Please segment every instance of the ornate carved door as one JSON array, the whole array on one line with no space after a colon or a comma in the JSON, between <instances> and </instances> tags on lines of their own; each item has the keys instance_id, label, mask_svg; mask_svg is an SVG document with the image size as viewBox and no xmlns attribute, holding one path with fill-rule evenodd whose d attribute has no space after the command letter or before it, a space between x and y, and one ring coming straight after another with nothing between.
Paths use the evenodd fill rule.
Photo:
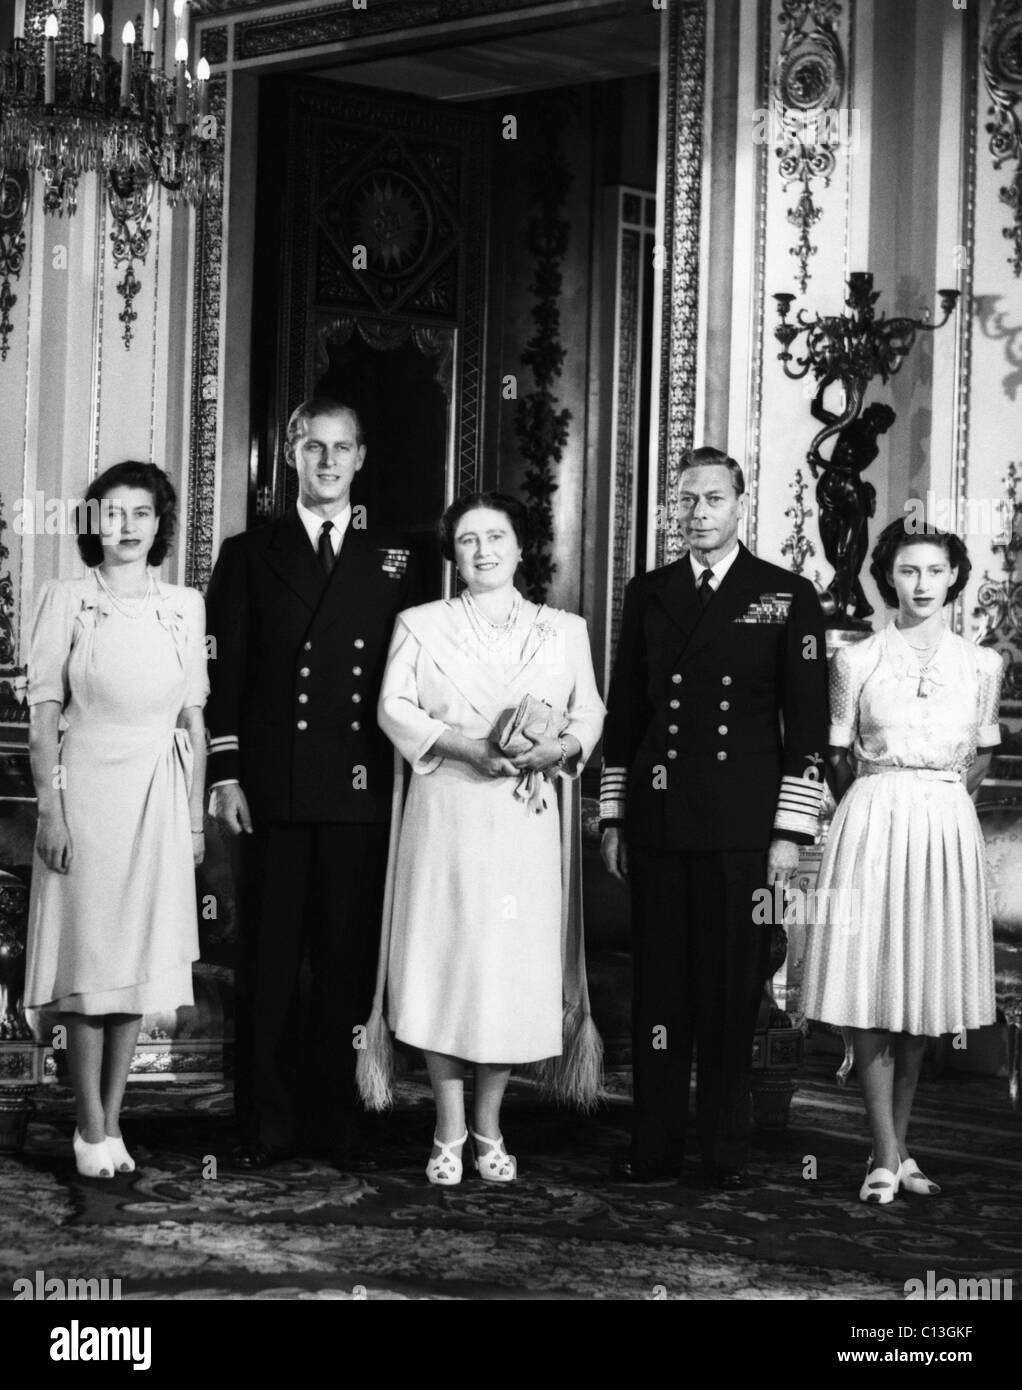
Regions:
<instances>
[{"instance_id":1,"label":"ornate carved door","mask_svg":"<svg viewBox=\"0 0 1022 1390\"><path fill-rule=\"evenodd\" d=\"M485 131L480 115L465 109L328 82L267 83L261 114L253 408L257 463L252 481L250 522L278 513L295 495L295 475L283 462L284 431L289 413L303 398L326 393L357 407L366 426L367 460L351 494L375 523L403 531L425 567L431 591L439 593L441 569L432 527L448 500L476 486L480 468L481 402L488 188Z\"/></svg>"}]
</instances>

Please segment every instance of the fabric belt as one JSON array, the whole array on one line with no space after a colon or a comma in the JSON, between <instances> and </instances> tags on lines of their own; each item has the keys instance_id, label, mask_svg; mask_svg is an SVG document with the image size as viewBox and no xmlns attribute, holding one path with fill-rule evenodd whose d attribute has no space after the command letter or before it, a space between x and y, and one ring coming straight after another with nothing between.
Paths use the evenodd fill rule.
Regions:
<instances>
[{"instance_id":1,"label":"fabric belt","mask_svg":"<svg viewBox=\"0 0 1022 1390\"><path fill-rule=\"evenodd\" d=\"M888 774L910 774L922 779L954 783L962 783L961 773L946 769L935 769L920 767L900 767L880 764L860 763L856 768L856 777L874 776Z\"/></svg>"}]
</instances>

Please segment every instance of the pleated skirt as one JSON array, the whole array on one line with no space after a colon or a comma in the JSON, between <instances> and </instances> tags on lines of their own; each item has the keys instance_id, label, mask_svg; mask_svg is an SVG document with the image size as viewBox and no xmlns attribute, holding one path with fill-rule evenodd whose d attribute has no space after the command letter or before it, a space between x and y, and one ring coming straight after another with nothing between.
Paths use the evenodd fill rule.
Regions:
<instances>
[{"instance_id":1,"label":"pleated skirt","mask_svg":"<svg viewBox=\"0 0 1022 1390\"><path fill-rule=\"evenodd\" d=\"M805 954L802 999L805 1016L835 1025L934 1036L977 1028L995 1021L994 954L983 838L973 803L961 779L945 780L910 770L893 769L856 778L837 809L822 862Z\"/></svg>"}]
</instances>

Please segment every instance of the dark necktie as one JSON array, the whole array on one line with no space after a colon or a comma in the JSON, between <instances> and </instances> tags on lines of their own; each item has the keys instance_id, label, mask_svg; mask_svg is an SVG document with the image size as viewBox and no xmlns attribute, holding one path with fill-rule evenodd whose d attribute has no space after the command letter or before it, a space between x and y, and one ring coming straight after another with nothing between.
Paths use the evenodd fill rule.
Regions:
<instances>
[{"instance_id":1,"label":"dark necktie","mask_svg":"<svg viewBox=\"0 0 1022 1390\"><path fill-rule=\"evenodd\" d=\"M322 568L326 576L330 575L334 566L335 557L330 533L333 529L333 523L328 520L323 523L319 536L318 545L318 552Z\"/></svg>"},{"instance_id":2,"label":"dark necktie","mask_svg":"<svg viewBox=\"0 0 1022 1390\"><path fill-rule=\"evenodd\" d=\"M700 575L699 588L699 596L701 603L704 608L711 602L715 590L711 586L712 570L709 568L705 568Z\"/></svg>"}]
</instances>

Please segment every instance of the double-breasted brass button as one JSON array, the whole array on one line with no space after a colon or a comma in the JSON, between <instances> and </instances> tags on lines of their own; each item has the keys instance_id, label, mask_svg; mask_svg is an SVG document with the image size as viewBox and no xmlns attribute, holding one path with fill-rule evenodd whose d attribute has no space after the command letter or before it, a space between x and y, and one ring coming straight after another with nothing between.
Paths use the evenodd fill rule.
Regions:
<instances>
[{"instance_id":1,"label":"double-breasted brass button","mask_svg":"<svg viewBox=\"0 0 1022 1390\"><path fill-rule=\"evenodd\" d=\"M676 759L678 755L677 750L672 748L667 751L667 757L672 760Z\"/></svg>"},{"instance_id":2,"label":"double-breasted brass button","mask_svg":"<svg viewBox=\"0 0 1022 1390\"><path fill-rule=\"evenodd\" d=\"M723 724L718 727L718 734L722 735L726 735L728 732L728 726Z\"/></svg>"},{"instance_id":3,"label":"double-breasted brass button","mask_svg":"<svg viewBox=\"0 0 1022 1390\"><path fill-rule=\"evenodd\" d=\"M674 673L671 677L672 683L676 685L682 683L682 676L678 673Z\"/></svg>"},{"instance_id":4,"label":"double-breasted brass button","mask_svg":"<svg viewBox=\"0 0 1022 1390\"><path fill-rule=\"evenodd\" d=\"M362 698L361 694L357 693L352 694L351 699L352 703L356 703L357 704L361 702Z\"/></svg>"},{"instance_id":5,"label":"double-breasted brass button","mask_svg":"<svg viewBox=\"0 0 1022 1390\"><path fill-rule=\"evenodd\" d=\"M355 648L360 650L364 648L365 644L364 639L359 637L353 640L353 645Z\"/></svg>"},{"instance_id":6,"label":"double-breasted brass button","mask_svg":"<svg viewBox=\"0 0 1022 1390\"><path fill-rule=\"evenodd\" d=\"M306 641L303 646L303 650L308 651L312 649L312 645L311 641Z\"/></svg>"},{"instance_id":7,"label":"double-breasted brass button","mask_svg":"<svg viewBox=\"0 0 1022 1390\"><path fill-rule=\"evenodd\" d=\"M296 726L299 731L303 731L307 730L308 726L307 721L303 720L299 720Z\"/></svg>"},{"instance_id":8,"label":"double-breasted brass button","mask_svg":"<svg viewBox=\"0 0 1022 1390\"><path fill-rule=\"evenodd\" d=\"M679 730L679 726L672 724L668 726L668 733L671 735L676 735Z\"/></svg>"},{"instance_id":9,"label":"double-breasted brass button","mask_svg":"<svg viewBox=\"0 0 1022 1390\"><path fill-rule=\"evenodd\" d=\"M304 679L304 678L308 678L311 673L309 667L304 667L300 669L299 676Z\"/></svg>"},{"instance_id":10,"label":"double-breasted brass button","mask_svg":"<svg viewBox=\"0 0 1022 1390\"><path fill-rule=\"evenodd\" d=\"M728 711L730 707L729 701L725 700L720 703L719 707L721 711Z\"/></svg>"},{"instance_id":11,"label":"double-breasted brass button","mask_svg":"<svg viewBox=\"0 0 1022 1390\"><path fill-rule=\"evenodd\" d=\"M732 683L732 678L728 675L724 675L721 680L722 685L726 686L730 686Z\"/></svg>"},{"instance_id":12,"label":"double-breasted brass button","mask_svg":"<svg viewBox=\"0 0 1022 1390\"><path fill-rule=\"evenodd\" d=\"M360 721L356 720L351 723L350 727L352 731L356 732L360 732L361 726Z\"/></svg>"},{"instance_id":13,"label":"double-breasted brass button","mask_svg":"<svg viewBox=\"0 0 1022 1390\"><path fill-rule=\"evenodd\" d=\"M362 676L362 669L359 665L352 668L352 674L357 677Z\"/></svg>"},{"instance_id":14,"label":"double-breasted brass button","mask_svg":"<svg viewBox=\"0 0 1022 1390\"><path fill-rule=\"evenodd\" d=\"M309 697L306 693L301 693L298 697L298 703L304 704L308 702Z\"/></svg>"},{"instance_id":15,"label":"double-breasted brass button","mask_svg":"<svg viewBox=\"0 0 1022 1390\"><path fill-rule=\"evenodd\" d=\"M726 751L721 750L716 754L718 761L725 761L728 756Z\"/></svg>"},{"instance_id":16,"label":"double-breasted brass button","mask_svg":"<svg viewBox=\"0 0 1022 1390\"><path fill-rule=\"evenodd\" d=\"M669 703L669 707L676 710L680 708L680 701L677 699L671 699Z\"/></svg>"}]
</instances>

